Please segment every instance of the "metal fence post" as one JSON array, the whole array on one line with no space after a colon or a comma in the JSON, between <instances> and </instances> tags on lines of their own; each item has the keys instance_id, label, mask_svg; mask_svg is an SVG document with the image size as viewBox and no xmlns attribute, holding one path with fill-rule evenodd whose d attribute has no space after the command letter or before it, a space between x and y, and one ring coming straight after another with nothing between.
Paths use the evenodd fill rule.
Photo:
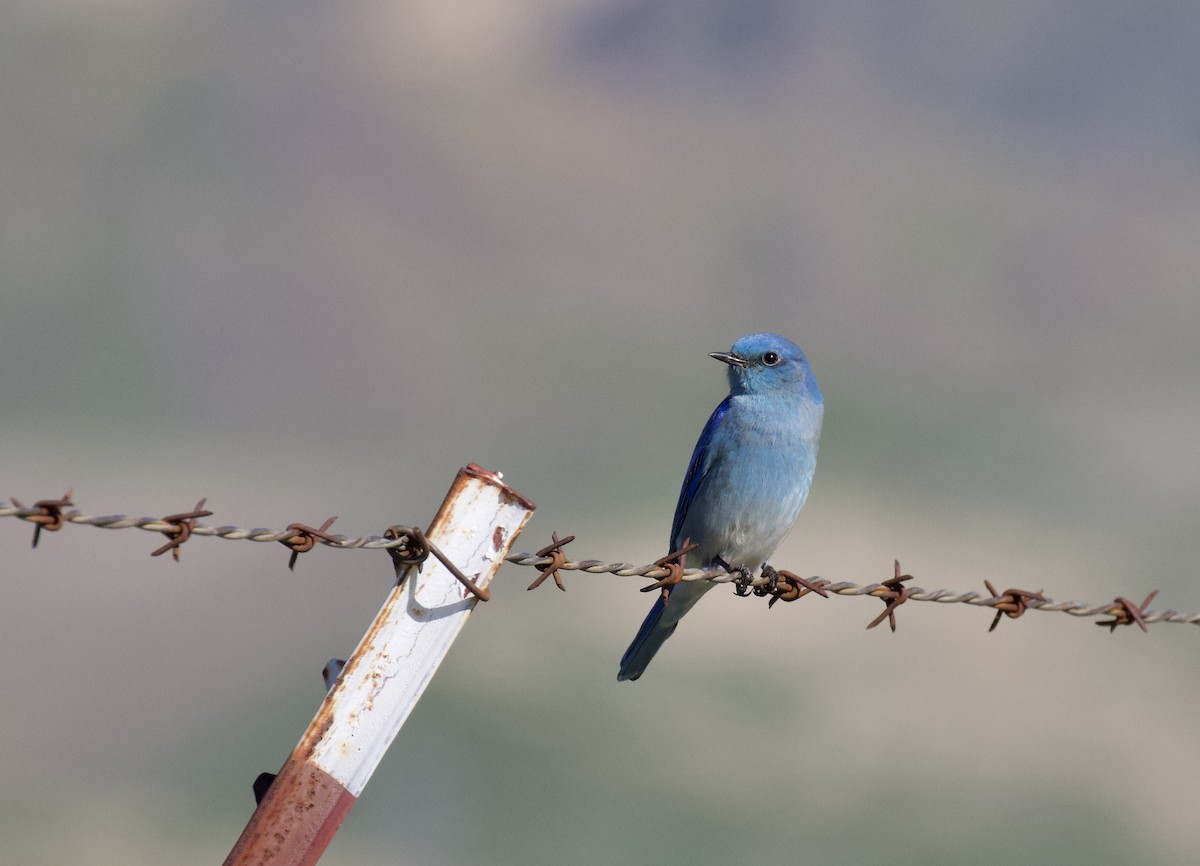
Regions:
<instances>
[{"instance_id":1,"label":"metal fence post","mask_svg":"<svg viewBox=\"0 0 1200 866\"><path fill-rule=\"evenodd\" d=\"M328 693L320 709L263 798L225 862L226 866L316 864L423 692L478 601L435 557L429 557L420 573L409 565ZM502 482L499 475L471 465L460 471L426 535L459 569L483 589L489 583L536 506Z\"/></svg>"}]
</instances>

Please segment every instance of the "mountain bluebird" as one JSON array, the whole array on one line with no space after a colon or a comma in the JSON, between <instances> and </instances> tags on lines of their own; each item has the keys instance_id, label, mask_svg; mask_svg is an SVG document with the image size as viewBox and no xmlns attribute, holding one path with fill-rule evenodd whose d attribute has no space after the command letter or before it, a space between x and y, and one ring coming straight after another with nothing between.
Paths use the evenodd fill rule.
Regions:
<instances>
[{"instance_id":1,"label":"mountain bluebird","mask_svg":"<svg viewBox=\"0 0 1200 866\"><path fill-rule=\"evenodd\" d=\"M803 350L788 340L775 334L762 333L741 337L729 351L709 354L728 365L729 394L712 413L696 444L678 500L670 536L670 550L677 550L688 540L700 546L687 557L687 566L720 567L747 575L767 565L771 555L795 523L807 497L815 469L824 402ZM681 619L714 584L710 581L679 582L658 598L622 659L618 680L637 680Z\"/></svg>"}]
</instances>

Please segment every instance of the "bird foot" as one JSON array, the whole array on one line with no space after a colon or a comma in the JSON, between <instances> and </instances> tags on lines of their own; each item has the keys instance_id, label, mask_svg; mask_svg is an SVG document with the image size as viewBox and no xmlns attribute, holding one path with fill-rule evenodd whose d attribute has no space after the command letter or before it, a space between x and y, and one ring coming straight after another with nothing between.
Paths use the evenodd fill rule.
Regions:
<instances>
[{"instance_id":1,"label":"bird foot","mask_svg":"<svg viewBox=\"0 0 1200 866\"><path fill-rule=\"evenodd\" d=\"M762 585L753 587L754 596L763 597L776 594L780 574L770 564L763 564L761 571L761 576L767 579L767 583Z\"/></svg>"},{"instance_id":2,"label":"bird foot","mask_svg":"<svg viewBox=\"0 0 1200 866\"><path fill-rule=\"evenodd\" d=\"M727 571L736 575L734 582L734 587L735 595L742 597L749 596L754 588L750 586L754 578L751 572L746 566L731 566L719 557L714 559L714 563L719 565Z\"/></svg>"}]
</instances>

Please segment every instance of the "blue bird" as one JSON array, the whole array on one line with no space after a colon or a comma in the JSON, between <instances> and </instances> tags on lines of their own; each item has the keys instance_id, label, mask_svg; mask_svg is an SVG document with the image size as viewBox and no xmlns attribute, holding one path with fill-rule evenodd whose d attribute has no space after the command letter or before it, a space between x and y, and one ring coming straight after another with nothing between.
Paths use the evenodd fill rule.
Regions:
<instances>
[{"instance_id":1,"label":"blue bird","mask_svg":"<svg viewBox=\"0 0 1200 866\"><path fill-rule=\"evenodd\" d=\"M749 575L764 566L795 523L807 497L815 469L824 402L804 352L791 341L771 333L759 333L737 339L729 352L712 352L709 356L727 364L730 392L710 416L695 447L678 500L670 536L670 550L679 550L687 539L700 546L686 558L686 566L719 567ZM684 615L716 584L709 581L680 582L659 597L621 660L618 681L637 680Z\"/></svg>"}]
</instances>

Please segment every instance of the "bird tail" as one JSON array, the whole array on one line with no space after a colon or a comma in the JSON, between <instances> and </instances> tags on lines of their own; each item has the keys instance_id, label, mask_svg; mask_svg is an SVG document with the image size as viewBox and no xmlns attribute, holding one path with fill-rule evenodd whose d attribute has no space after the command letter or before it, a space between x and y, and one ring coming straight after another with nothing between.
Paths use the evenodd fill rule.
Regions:
<instances>
[{"instance_id":1,"label":"bird tail","mask_svg":"<svg viewBox=\"0 0 1200 866\"><path fill-rule=\"evenodd\" d=\"M691 609L704 593L716 585L706 581L695 581L676 585L671 588L668 601L660 594L622 658L617 681L638 679L660 648L673 633L683 615Z\"/></svg>"},{"instance_id":2,"label":"bird tail","mask_svg":"<svg viewBox=\"0 0 1200 866\"><path fill-rule=\"evenodd\" d=\"M639 678L651 660L663 644L673 633L677 625L677 621L668 625L661 624L665 603L661 593L641 625L636 636L622 657L617 681L634 680Z\"/></svg>"}]
</instances>

